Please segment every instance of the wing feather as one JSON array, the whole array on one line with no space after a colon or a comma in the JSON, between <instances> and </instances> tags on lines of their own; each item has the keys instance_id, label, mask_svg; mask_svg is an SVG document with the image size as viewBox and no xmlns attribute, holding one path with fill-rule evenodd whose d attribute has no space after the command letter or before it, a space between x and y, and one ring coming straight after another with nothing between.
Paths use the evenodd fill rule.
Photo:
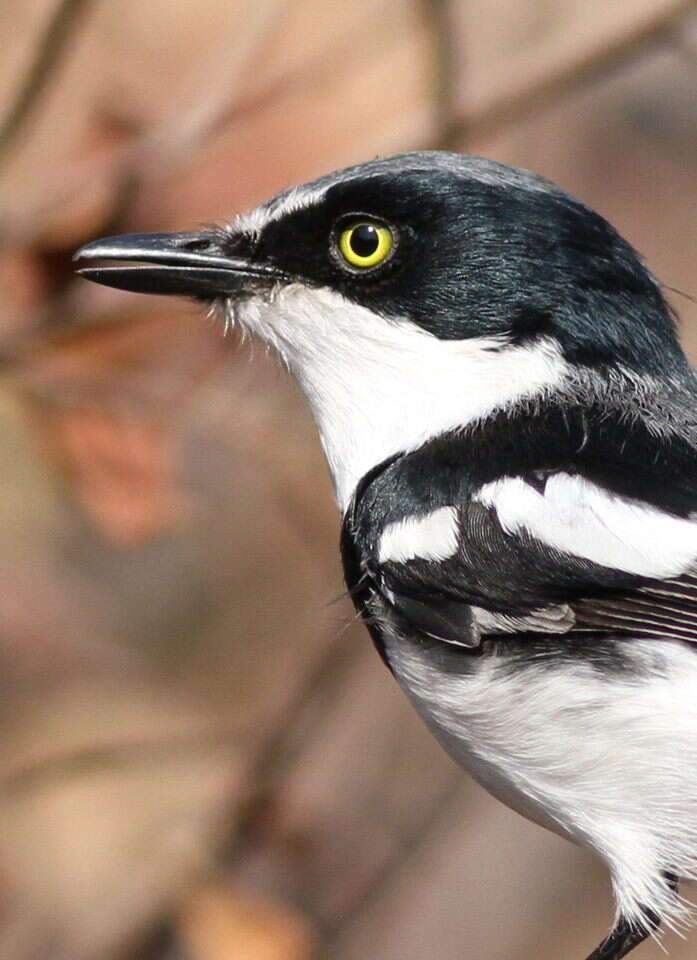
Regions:
<instances>
[{"instance_id":1,"label":"wing feather","mask_svg":"<svg viewBox=\"0 0 697 960\"><path fill-rule=\"evenodd\" d=\"M682 588L683 580L666 581L666 589L649 586L639 586L636 590L609 596L583 598L572 604L576 617L575 629L589 628L614 630L639 636L656 636L697 642L697 592L684 592ZM675 605L676 595L684 601L679 607Z\"/></svg>"},{"instance_id":2,"label":"wing feather","mask_svg":"<svg viewBox=\"0 0 697 960\"><path fill-rule=\"evenodd\" d=\"M366 612L370 592L377 593L415 630L455 643L476 644L480 637L517 633L533 637L588 632L697 641L697 423L692 412L697 394L688 383L650 403L627 381L619 404L594 395L574 403L552 401L501 413L467 429L437 436L415 452L397 455L374 468L360 483L344 522L344 559L348 585L358 584L357 604ZM660 422L650 422L652 404L661 410ZM380 647L378 627L373 634Z\"/></svg>"},{"instance_id":3,"label":"wing feather","mask_svg":"<svg viewBox=\"0 0 697 960\"><path fill-rule=\"evenodd\" d=\"M516 633L544 634L609 632L697 642L697 522L608 492L588 479L566 474L544 485L526 483L524 477L505 478L490 485L456 510L451 508L458 541L450 556L439 560L427 551L404 562L384 562L380 573L389 593L400 598L397 607L418 628L447 641L475 645L482 636Z\"/></svg>"}]
</instances>

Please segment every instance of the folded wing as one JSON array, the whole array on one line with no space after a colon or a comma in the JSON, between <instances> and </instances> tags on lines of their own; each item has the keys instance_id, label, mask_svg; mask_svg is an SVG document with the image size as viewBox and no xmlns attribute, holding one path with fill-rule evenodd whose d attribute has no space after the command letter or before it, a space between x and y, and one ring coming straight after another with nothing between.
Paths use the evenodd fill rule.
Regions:
<instances>
[{"instance_id":1,"label":"folded wing","mask_svg":"<svg viewBox=\"0 0 697 960\"><path fill-rule=\"evenodd\" d=\"M483 636L507 633L561 633L597 631L697 641L697 521L612 491L578 473L560 471L502 478L482 486L463 504L453 504L385 526L379 541L375 578L384 596L405 619L424 632L450 642L473 646Z\"/></svg>"}]
</instances>

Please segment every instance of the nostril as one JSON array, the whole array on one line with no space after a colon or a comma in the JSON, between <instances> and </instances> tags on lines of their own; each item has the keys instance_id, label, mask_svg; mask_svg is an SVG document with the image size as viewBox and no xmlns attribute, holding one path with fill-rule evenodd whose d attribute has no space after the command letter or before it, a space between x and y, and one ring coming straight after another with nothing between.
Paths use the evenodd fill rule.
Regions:
<instances>
[{"instance_id":1,"label":"nostril","mask_svg":"<svg viewBox=\"0 0 697 960\"><path fill-rule=\"evenodd\" d=\"M215 245L213 237L196 237L185 240L183 239L176 245L181 249L193 252L206 252L212 250Z\"/></svg>"}]
</instances>

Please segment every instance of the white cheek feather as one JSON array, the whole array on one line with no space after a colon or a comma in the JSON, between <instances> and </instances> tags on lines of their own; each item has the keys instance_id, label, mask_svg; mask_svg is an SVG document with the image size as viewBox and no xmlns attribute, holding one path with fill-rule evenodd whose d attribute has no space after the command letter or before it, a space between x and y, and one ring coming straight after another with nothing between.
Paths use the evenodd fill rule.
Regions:
<instances>
[{"instance_id":1,"label":"white cheek feather","mask_svg":"<svg viewBox=\"0 0 697 960\"><path fill-rule=\"evenodd\" d=\"M693 649L679 642L627 639L627 654L635 659L636 673L601 674L584 661L558 669L530 664L516 671L500 672L498 656L481 657L463 674L443 671L418 644L405 643L394 635L388 637L387 654L398 680L446 750L494 795L525 816L594 849L610 868L619 912L639 923L646 922L645 909L654 909L669 926L679 926L687 920L688 906L670 896L661 873L670 870L686 879L697 878L697 657Z\"/></svg>"},{"instance_id":2,"label":"white cheek feather","mask_svg":"<svg viewBox=\"0 0 697 960\"><path fill-rule=\"evenodd\" d=\"M231 318L276 349L294 373L310 402L334 481L340 508L345 511L358 481L373 467L394 454L416 449L433 436L462 427L516 401L560 385L570 372L554 341L545 339L528 346L507 346L494 336L459 340L441 340L408 321L388 320L330 290L312 288L299 283L281 287L272 296L228 304Z\"/></svg>"},{"instance_id":3,"label":"white cheek feather","mask_svg":"<svg viewBox=\"0 0 697 960\"><path fill-rule=\"evenodd\" d=\"M417 558L425 560L442 561L454 555L458 548L458 529L457 510L452 507L442 507L423 517L410 517L386 526L380 538L378 557L381 564L387 561L401 563Z\"/></svg>"},{"instance_id":4,"label":"white cheek feather","mask_svg":"<svg viewBox=\"0 0 697 960\"><path fill-rule=\"evenodd\" d=\"M503 528L508 533L519 533L524 530L551 547L603 565L643 576L665 578L679 575L691 567L697 557L697 522L672 516L647 504L612 494L583 477L561 473L549 477L543 495L519 478L504 478L483 486L475 497L481 503L494 509Z\"/></svg>"}]
</instances>

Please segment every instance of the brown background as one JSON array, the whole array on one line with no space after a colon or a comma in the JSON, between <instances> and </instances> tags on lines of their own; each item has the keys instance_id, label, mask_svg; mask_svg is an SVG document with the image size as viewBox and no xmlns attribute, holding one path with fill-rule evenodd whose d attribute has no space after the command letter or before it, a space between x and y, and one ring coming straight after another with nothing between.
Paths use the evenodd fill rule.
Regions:
<instances>
[{"instance_id":1,"label":"brown background","mask_svg":"<svg viewBox=\"0 0 697 960\"><path fill-rule=\"evenodd\" d=\"M337 551L338 521L313 426L295 387L261 350L241 346L187 304L126 295L73 280L69 259L76 246L103 233L184 228L223 219L283 187L348 163L403 149L446 145L537 169L597 208L620 228L669 287L697 296L697 23L690 3L664 0L351 0L0 0L0 712L0 958L11 960L304 960L314 956L343 960L555 960L585 956L611 922L607 876L589 855L521 820L452 767L403 701L344 600ZM697 306L675 292L685 343L697 357ZM696 942L667 937L673 958L694 957ZM653 944L636 957L662 957Z\"/></svg>"}]
</instances>

